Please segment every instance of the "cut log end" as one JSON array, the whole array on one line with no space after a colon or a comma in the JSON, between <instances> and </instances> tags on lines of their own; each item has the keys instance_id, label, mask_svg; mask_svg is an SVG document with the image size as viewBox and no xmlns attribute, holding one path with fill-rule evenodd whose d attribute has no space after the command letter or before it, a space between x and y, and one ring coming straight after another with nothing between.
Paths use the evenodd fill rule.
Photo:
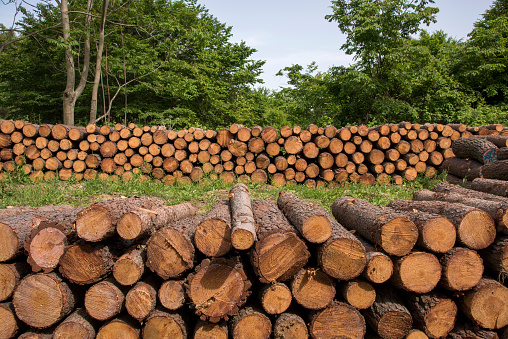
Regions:
<instances>
[{"instance_id":1,"label":"cut log end","mask_svg":"<svg viewBox=\"0 0 508 339\"><path fill-rule=\"evenodd\" d=\"M484 268L482 259L476 252L476 251L465 248L454 248L443 256L440 261L443 268L441 285L447 289L458 291L465 291L477 285L483 274Z\"/></svg>"},{"instance_id":2,"label":"cut log end","mask_svg":"<svg viewBox=\"0 0 508 339\"><path fill-rule=\"evenodd\" d=\"M425 252L414 252L404 257L397 260L393 277L392 278L393 283L398 287L416 293L427 293L434 289L438 283L441 277L441 266L437 258L432 254Z\"/></svg>"},{"instance_id":3,"label":"cut log end","mask_svg":"<svg viewBox=\"0 0 508 339\"><path fill-rule=\"evenodd\" d=\"M321 265L323 271L332 277L341 280L346 280L356 277L361 274L365 267L366 263L366 254L365 249L360 242L346 238L337 238L332 242L323 247L320 257Z\"/></svg>"},{"instance_id":4,"label":"cut log end","mask_svg":"<svg viewBox=\"0 0 508 339\"><path fill-rule=\"evenodd\" d=\"M456 231L455 227L447 218L441 217L436 217L427 221L421 233L421 240L429 250L439 253L443 253L448 251L454 246L456 239Z\"/></svg>"},{"instance_id":5,"label":"cut log end","mask_svg":"<svg viewBox=\"0 0 508 339\"><path fill-rule=\"evenodd\" d=\"M363 272L363 276L373 283L379 284L385 282L392 276L393 272L393 263L391 259L387 256L383 255L377 255L370 258Z\"/></svg>"},{"instance_id":6,"label":"cut log end","mask_svg":"<svg viewBox=\"0 0 508 339\"><path fill-rule=\"evenodd\" d=\"M494 221L487 212L480 210L474 210L467 213L462 219L458 228L458 237L463 244L472 249L477 250L486 248L494 242L496 234L496 226Z\"/></svg>"},{"instance_id":7,"label":"cut log end","mask_svg":"<svg viewBox=\"0 0 508 339\"><path fill-rule=\"evenodd\" d=\"M137 214L130 212L123 214L118 221L116 229L118 234L124 239L128 240L132 240L136 238L142 231L142 223L141 219Z\"/></svg>"},{"instance_id":8,"label":"cut log end","mask_svg":"<svg viewBox=\"0 0 508 339\"><path fill-rule=\"evenodd\" d=\"M384 314L379 321L377 329L378 334L383 338L396 339L403 339L412 327L412 319L411 315L405 312L397 311L389 311Z\"/></svg>"},{"instance_id":9,"label":"cut log end","mask_svg":"<svg viewBox=\"0 0 508 339\"><path fill-rule=\"evenodd\" d=\"M349 304L358 309L366 309L370 307L374 302L376 298L376 292L373 286L369 283L365 281L353 281L350 283L346 282L347 288L345 288L345 293L342 293L345 297Z\"/></svg>"},{"instance_id":10,"label":"cut log end","mask_svg":"<svg viewBox=\"0 0 508 339\"><path fill-rule=\"evenodd\" d=\"M4 262L13 258L18 251L19 246L19 242L15 232L7 225L1 222L0 223L0 262Z\"/></svg>"},{"instance_id":11,"label":"cut log end","mask_svg":"<svg viewBox=\"0 0 508 339\"><path fill-rule=\"evenodd\" d=\"M313 338L363 338L366 331L366 326L364 317L360 314L358 310L351 306L344 303L335 303L317 313L312 319L308 330Z\"/></svg>"},{"instance_id":12,"label":"cut log end","mask_svg":"<svg viewBox=\"0 0 508 339\"><path fill-rule=\"evenodd\" d=\"M457 313L457 307L455 303L450 299L445 299L435 305L429 310L425 316L424 321L426 325L425 327L425 331L429 337L434 338L439 338L444 337L452 330L454 326Z\"/></svg>"},{"instance_id":13,"label":"cut log end","mask_svg":"<svg viewBox=\"0 0 508 339\"><path fill-rule=\"evenodd\" d=\"M291 288L294 298L299 304L308 309L318 310L324 308L332 302L336 292L332 278L327 275L323 271L312 268L304 268L297 273L292 281Z\"/></svg>"},{"instance_id":14,"label":"cut log end","mask_svg":"<svg viewBox=\"0 0 508 339\"><path fill-rule=\"evenodd\" d=\"M263 291L262 300L262 305L264 310L269 314L280 314L286 311L290 305L292 300L292 295L291 291L285 284L281 283L275 283L277 284L270 285L267 289Z\"/></svg>"},{"instance_id":15,"label":"cut log end","mask_svg":"<svg viewBox=\"0 0 508 339\"><path fill-rule=\"evenodd\" d=\"M322 215L314 215L307 218L303 224L301 232L304 238L308 241L314 243L322 243L327 240L330 236L332 231L332 227L327 217Z\"/></svg>"},{"instance_id":16,"label":"cut log end","mask_svg":"<svg viewBox=\"0 0 508 339\"><path fill-rule=\"evenodd\" d=\"M231 247L231 228L229 224L219 219L212 218L210 219L206 219L197 226L195 234L195 239L196 247L204 254L211 257L219 257L224 255L230 251Z\"/></svg>"},{"instance_id":17,"label":"cut log end","mask_svg":"<svg viewBox=\"0 0 508 339\"><path fill-rule=\"evenodd\" d=\"M67 237L63 232L55 228L49 227L39 231L32 240L29 248L30 258L34 261L36 265L43 269L48 269L50 270L54 268L58 265L60 258L63 254L67 243Z\"/></svg>"},{"instance_id":18,"label":"cut log end","mask_svg":"<svg viewBox=\"0 0 508 339\"><path fill-rule=\"evenodd\" d=\"M232 232L231 237L231 242L233 247L238 250L246 250L252 247L253 243L254 245L255 238L254 234L250 231L246 229L237 228Z\"/></svg>"},{"instance_id":19,"label":"cut log end","mask_svg":"<svg viewBox=\"0 0 508 339\"><path fill-rule=\"evenodd\" d=\"M415 225L408 219L404 217L398 217L390 220L381 227L381 246L387 253L398 256L402 256L408 254L414 246L418 238L418 231Z\"/></svg>"},{"instance_id":20,"label":"cut log end","mask_svg":"<svg viewBox=\"0 0 508 339\"><path fill-rule=\"evenodd\" d=\"M0 321L2 325L0 328L0 338L11 338L15 335L18 330L18 322L16 317L14 313L15 313L11 306L5 307L0 304Z\"/></svg>"},{"instance_id":21,"label":"cut log end","mask_svg":"<svg viewBox=\"0 0 508 339\"><path fill-rule=\"evenodd\" d=\"M140 279L142 274L145 271L139 267L136 263L131 260L125 259L120 258L120 259L116 261L113 267L113 275L118 283L125 286L132 285Z\"/></svg>"},{"instance_id":22,"label":"cut log end","mask_svg":"<svg viewBox=\"0 0 508 339\"><path fill-rule=\"evenodd\" d=\"M103 239L105 235L111 233L112 227L113 229L111 213L105 208L101 206L92 205L79 212L76 221L76 230L79 237L85 240L93 242L99 241Z\"/></svg>"},{"instance_id":23,"label":"cut log end","mask_svg":"<svg viewBox=\"0 0 508 339\"><path fill-rule=\"evenodd\" d=\"M194 334L194 339L207 339L211 338L218 339L228 339L228 335L227 328L224 327L219 324L209 323L203 323L202 325L197 328Z\"/></svg>"}]
</instances>

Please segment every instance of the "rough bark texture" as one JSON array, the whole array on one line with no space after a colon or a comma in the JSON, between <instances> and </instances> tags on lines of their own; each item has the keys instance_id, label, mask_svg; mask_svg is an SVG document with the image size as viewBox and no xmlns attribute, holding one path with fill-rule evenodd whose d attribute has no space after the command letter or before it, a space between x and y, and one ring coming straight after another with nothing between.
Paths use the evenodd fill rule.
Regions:
<instances>
[{"instance_id":1,"label":"rough bark texture","mask_svg":"<svg viewBox=\"0 0 508 339\"><path fill-rule=\"evenodd\" d=\"M455 157L447 157L440 166L441 170L447 171L447 173L454 175L460 178L465 178L470 180L481 177L481 172L482 164L474 160L467 160Z\"/></svg>"},{"instance_id":2,"label":"rough bark texture","mask_svg":"<svg viewBox=\"0 0 508 339\"><path fill-rule=\"evenodd\" d=\"M476 251L465 248L456 247L446 253L439 259L442 267L442 277L440 282L440 286L452 291L465 291L477 285L482 277L484 269L483 261Z\"/></svg>"},{"instance_id":3,"label":"rough bark texture","mask_svg":"<svg viewBox=\"0 0 508 339\"><path fill-rule=\"evenodd\" d=\"M251 247L256 239L256 226L253 215L250 195L247 186L241 183L240 183L233 186L230 191L229 197L231 212L231 242L234 248L240 250L245 250Z\"/></svg>"},{"instance_id":4,"label":"rough bark texture","mask_svg":"<svg viewBox=\"0 0 508 339\"><path fill-rule=\"evenodd\" d=\"M198 225L195 232L195 244L197 249L202 253L208 256L213 257L223 256L229 252L231 248L231 223L230 204L228 200L222 200L213 206L211 210L207 213L202 221Z\"/></svg>"},{"instance_id":5,"label":"rough bark texture","mask_svg":"<svg viewBox=\"0 0 508 339\"><path fill-rule=\"evenodd\" d=\"M57 326L54 331L53 336L54 339L80 338L85 339L94 339L96 335L96 331L94 325L95 324L93 320L86 312L84 308L78 308Z\"/></svg>"},{"instance_id":6,"label":"rough bark texture","mask_svg":"<svg viewBox=\"0 0 508 339\"><path fill-rule=\"evenodd\" d=\"M309 328L310 335L314 338L363 338L366 332L366 326L364 318L357 309L345 303L335 302L326 308L314 314L311 318Z\"/></svg>"},{"instance_id":7,"label":"rough bark texture","mask_svg":"<svg viewBox=\"0 0 508 339\"><path fill-rule=\"evenodd\" d=\"M494 241L496 234L496 226L494 221L489 214L481 210L463 204L438 201L421 201L399 200L395 200L386 205L392 208L402 211L410 211L414 210L443 215L452 222L457 230L457 240L462 244L469 248L476 250L486 248Z\"/></svg>"},{"instance_id":8,"label":"rough bark texture","mask_svg":"<svg viewBox=\"0 0 508 339\"><path fill-rule=\"evenodd\" d=\"M477 178L472 181L471 185L471 189L504 197L508 197L508 182L505 180L490 179L482 178Z\"/></svg>"},{"instance_id":9,"label":"rough bark texture","mask_svg":"<svg viewBox=\"0 0 508 339\"><path fill-rule=\"evenodd\" d=\"M370 204L363 200L346 196L342 196L334 201L332 208L332 212L335 218L346 228L357 231L362 236L380 246L388 253L393 255L402 256L410 252L417 240L418 236L418 231L415 225L407 218L404 215L389 208Z\"/></svg>"},{"instance_id":10,"label":"rough bark texture","mask_svg":"<svg viewBox=\"0 0 508 339\"><path fill-rule=\"evenodd\" d=\"M493 244L484 250L480 251L480 254L483 259L484 265L503 281L508 275L508 236L498 236Z\"/></svg>"},{"instance_id":11,"label":"rough bark texture","mask_svg":"<svg viewBox=\"0 0 508 339\"><path fill-rule=\"evenodd\" d=\"M250 258L254 269L260 281L264 283L289 280L306 264L310 254L304 241L296 235L296 229L290 225L286 218L273 202L266 200L260 200L254 199L252 203L254 217L257 225L257 240L254 247L252 248Z\"/></svg>"},{"instance_id":12,"label":"rough bark texture","mask_svg":"<svg viewBox=\"0 0 508 339\"><path fill-rule=\"evenodd\" d=\"M203 220L203 215L197 215L189 218L182 219L166 227L160 229L153 234L149 239L147 243L147 257L146 266L156 273L164 279L179 277L185 271L191 269L194 265L195 246L194 245L194 235L197 227Z\"/></svg>"},{"instance_id":13,"label":"rough bark texture","mask_svg":"<svg viewBox=\"0 0 508 339\"><path fill-rule=\"evenodd\" d=\"M508 160L499 160L483 165L481 168L481 173L483 177L489 179L508 180Z\"/></svg>"},{"instance_id":14,"label":"rough bark texture","mask_svg":"<svg viewBox=\"0 0 508 339\"><path fill-rule=\"evenodd\" d=\"M200 315L201 319L216 323L238 313L239 308L246 302L246 299L250 293L249 289L251 284L244 272L243 267L238 258L229 259L219 258L213 259L205 259L196 267L195 272L187 276L186 290L189 297L195 310L196 314Z\"/></svg>"},{"instance_id":15,"label":"rough bark texture","mask_svg":"<svg viewBox=\"0 0 508 339\"><path fill-rule=\"evenodd\" d=\"M495 158L495 151L498 147L491 142L485 139L475 138L460 138L455 140L452 144L452 149L454 153L457 157L465 159L468 158L474 159L482 163L488 163L497 160L496 156ZM492 151L494 154L494 158L492 158Z\"/></svg>"},{"instance_id":16,"label":"rough bark texture","mask_svg":"<svg viewBox=\"0 0 508 339\"><path fill-rule=\"evenodd\" d=\"M441 266L437 258L430 253L424 252L413 252L403 257L397 258L394 261L394 270L390 282L395 286L404 290L416 293L426 293L432 291L436 286L440 280L441 276Z\"/></svg>"}]
</instances>

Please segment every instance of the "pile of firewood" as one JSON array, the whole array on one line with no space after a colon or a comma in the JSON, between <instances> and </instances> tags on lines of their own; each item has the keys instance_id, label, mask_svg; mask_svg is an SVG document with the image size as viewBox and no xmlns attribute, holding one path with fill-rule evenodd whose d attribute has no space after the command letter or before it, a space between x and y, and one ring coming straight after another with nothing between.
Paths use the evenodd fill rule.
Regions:
<instances>
[{"instance_id":1,"label":"pile of firewood","mask_svg":"<svg viewBox=\"0 0 508 339\"><path fill-rule=\"evenodd\" d=\"M310 125L306 128L285 126L280 129L256 126L249 128L236 124L218 131L193 128L178 131L168 130L164 127L138 127L134 124L97 127L93 125L79 127L59 125L37 125L21 121L0 120L0 176L12 171L19 165L34 179L59 177L62 181L74 177L78 180L100 177L104 178L128 180L135 174L149 175L166 183L178 181L199 181L207 175L213 180L219 178L228 182L269 182L282 187L286 182L303 183L313 187L328 182L342 182L347 180L371 184L377 180L383 183L394 182L400 185L404 178L412 182L420 172L432 178L444 160L454 155L451 146L453 140L474 135L497 135L501 138L508 139L508 130L501 125L492 125L469 128L462 124L413 124L406 122L382 125L370 128L365 125L341 127Z\"/></svg>"},{"instance_id":2,"label":"pile of firewood","mask_svg":"<svg viewBox=\"0 0 508 339\"><path fill-rule=\"evenodd\" d=\"M233 186L227 199L219 202L206 214L197 215L193 206L187 203L171 206L156 198L141 197L107 200L80 209L67 206L17 207L0 210L0 338L7 338L113 338L338 338L506 338L508 334L508 289L502 282L508 270L508 199L442 183L432 191L416 191L413 201L395 200L386 207L370 204L360 199L342 196L332 204L332 215L320 206L303 200L291 193L281 193L276 202L251 198L247 187L241 183Z\"/></svg>"}]
</instances>

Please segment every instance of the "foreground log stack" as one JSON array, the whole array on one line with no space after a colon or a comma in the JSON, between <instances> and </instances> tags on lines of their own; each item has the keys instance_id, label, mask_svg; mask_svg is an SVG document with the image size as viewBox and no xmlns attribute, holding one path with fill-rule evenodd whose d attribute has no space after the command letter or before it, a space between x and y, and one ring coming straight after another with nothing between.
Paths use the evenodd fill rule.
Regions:
<instances>
[{"instance_id":1,"label":"foreground log stack","mask_svg":"<svg viewBox=\"0 0 508 339\"><path fill-rule=\"evenodd\" d=\"M420 172L432 178L446 159L453 157L452 141L474 135L487 143L498 144L508 138L508 130L500 125L493 125L469 128L462 124L413 124L409 123L389 124L369 128L365 125L341 127L310 125L306 128L285 126L280 129L256 126L249 128L234 123L230 128L217 131L193 128L178 131L168 130L163 127L139 127L135 125L95 126L78 127L59 125L36 125L21 121L0 120L0 174L13 171L18 165L35 179L58 177L62 180L67 180L73 176L78 179L106 178L128 180L135 174L149 175L166 183L200 181L207 175L213 180L220 178L228 182L240 181L271 182L276 185L283 185L287 182L304 183L310 186L316 186L326 182L342 182L346 180L371 184L377 180L383 183L393 182L400 184L404 178L412 182ZM508 153L500 149L493 153L500 159L508 157ZM495 173L499 171L497 167L490 170Z\"/></svg>"},{"instance_id":2,"label":"foreground log stack","mask_svg":"<svg viewBox=\"0 0 508 339\"><path fill-rule=\"evenodd\" d=\"M0 273L0 338L229 338L381 338L386 339L421 338L505 338L508 321L508 288L497 280L507 274L508 231L499 226L508 203L505 198L486 200L483 205L468 196L469 191L446 193L423 191L415 193L415 200L439 199L440 209L426 201L394 201L388 207L372 205L360 199L344 196L333 202L332 213L291 193L281 193L276 202L251 198L248 187L236 183L226 200L220 201L206 214L198 215L190 203L168 206L161 199L142 197L108 200L83 208L67 206L21 207L0 210L0 237L2 244ZM493 201L500 210L495 221L491 216L493 205ZM443 184L435 189L450 192L454 187ZM461 195L461 203L450 201Z\"/></svg>"}]
</instances>

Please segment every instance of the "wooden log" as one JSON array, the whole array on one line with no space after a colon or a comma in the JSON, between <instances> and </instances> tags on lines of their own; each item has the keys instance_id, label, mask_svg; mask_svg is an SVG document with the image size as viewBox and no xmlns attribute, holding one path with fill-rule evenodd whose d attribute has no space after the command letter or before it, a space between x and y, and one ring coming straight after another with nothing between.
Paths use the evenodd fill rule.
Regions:
<instances>
[{"instance_id":1,"label":"wooden log","mask_svg":"<svg viewBox=\"0 0 508 339\"><path fill-rule=\"evenodd\" d=\"M250 338L257 339L269 339L272 331L272 325L269 318L261 312L251 307L247 307L240 310L233 318L230 322L230 332L233 338L244 339Z\"/></svg>"},{"instance_id":2,"label":"wooden log","mask_svg":"<svg viewBox=\"0 0 508 339\"><path fill-rule=\"evenodd\" d=\"M141 322L145 320L155 308L157 300L157 293L160 283L154 275L145 278L143 281L138 281L128 292L125 297L125 307L129 315Z\"/></svg>"},{"instance_id":3,"label":"wooden log","mask_svg":"<svg viewBox=\"0 0 508 339\"><path fill-rule=\"evenodd\" d=\"M389 282L398 288L403 289L407 291L421 294L430 292L436 287L441 277L441 266L437 258L429 252L421 252L415 251L403 257L397 258L394 261L394 270Z\"/></svg>"},{"instance_id":4,"label":"wooden log","mask_svg":"<svg viewBox=\"0 0 508 339\"><path fill-rule=\"evenodd\" d=\"M207 339L211 338L218 339L228 339L228 333L229 333L227 325L225 321L218 323L211 323L204 321L200 320L195 324L194 335L193 339Z\"/></svg>"},{"instance_id":5,"label":"wooden log","mask_svg":"<svg viewBox=\"0 0 508 339\"><path fill-rule=\"evenodd\" d=\"M388 339L400 339L404 338L412 327L412 318L410 313L394 292L393 290L382 285L377 287L376 300L370 308L362 312L368 325L373 329L383 338Z\"/></svg>"},{"instance_id":6,"label":"wooden log","mask_svg":"<svg viewBox=\"0 0 508 339\"><path fill-rule=\"evenodd\" d=\"M424 189L413 192L413 200L422 201L444 201L464 204L484 211L490 215L497 223L497 230L506 233L508 232L508 199L506 202L498 201L490 201L479 198L470 197L457 193L445 193L435 192Z\"/></svg>"},{"instance_id":7,"label":"wooden log","mask_svg":"<svg viewBox=\"0 0 508 339\"><path fill-rule=\"evenodd\" d=\"M145 268L146 254L146 246L141 245L139 246L135 246L129 249L120 257L115 262L112 269L115 280L121 285L125 286L132 285L139 281L144 272Z\"/></svg>"},{"instance_id":8,"label":"wooden log","mask_svg":"<svg viewBox=\"0 0 508 339\"><path fill-rule=\"evenodd\" d=\"M133 197L131 198L105 200L94 204L84 209L77 215L76 224L76 230L79 237L85 240L95 242L105 239L115 234L117 222L122 215L137 208L151 209L165 204L161 199L150 197Z\"/></svg>"},{"instance_id":9,"label":"wooden log","mask_svg":"<svg viewBox=\"0 0 508 339\"><path fill-rule=\"evenodd\" d=\"M493 244L484 250L483 249L480 253L484 261L484 265L494 273L501 279L504 279L508 274L508 236L498 236Z\"/></svg>"},{"instance_id":10,"label":"wooden log","mask_svg":"<svg viewBox=\"0 0 508 339\"><path fill-rule=\"evenodd\" d=\"M304 156L308 159L313 159L317 158L320 152L319 148L312 142L306 142L304 146L302 152Z\"/></svg>"},{"instance_id":11,"label":"wooden log","mask_svg":"<svg viewBox=\"0 0 508 339\"><path fill-rule=\"evenodd\" d=\"M289 223L286 218L277 207L276 204L266 200L260 200L256 199L252 201L253 213L255 221L258 226L257 233L257 239L253 248L252 247L250 258L256 274L261 282L265 283L290 280L306 263L310 255L304 242L296 235L296 231Z\"/></svg>"},{"instance_id":12,"label":"wooden log","mask_svg":"<svg viewBox=\"0 0 508 339\"><path fill-rule=\"evenodd\" d=\"M269 126L262 128L262 130L260 136L263 140L266 144L276 142L278 137L278 130L273 127Z\"/></svg>"},{"instance_id":13,"label":"wooden log","mask_svg":"<svg viewBox=\"0 0 508 339\"><path fill-rule=\"evenodd\" d=\"M344 196L335 200L332 206L332 212L334 216L342 225L348 229L354 229L368 240L382 247L387 253L399 256L405 255L411 251L417 241L418 235L418 231L415 225L407 218L402 214L392 209L380 206L372 205L360 199Z\"/></svg>"},{"instance_id":14,"label":"wooden log","mask_svg":"<svg viewBox=\"0 0 508 339\"><path fill-rule=\"evenodd\" d=\"M19 284L20 280L26 275L31 272L30 267L26 262L22 261L18 261L8 264L0 264L0 303L10 298Z\"/></svg>"},{"instance_id":15,"label":"wooden log","mask_svg":"<svg viewBox=\"0 0 508 339\"><path fill-rule=\"evenodd\" d=\"M215 204L212 208L206 215L201 223L198 224L195 231L194 240L196 248L202 253L211 257L216 257L224 255L229 252L232 246L231 241L231 221L230 204L228 200L222 200Z\"/></svg>"},{"instance_id":16,"label":"wooden log","mask_svg":"<svg viewBox=\"0 0 508 339\"><path fill-rule=\"evenodd\" d=\"M268 178L266 171L258 168L251 174L251 180L252 182L265 183L267 182Z\"/></svg>"},{"instance_id":17,"label":"wooden log","mask_svg":"<svg viewBox=\"0 0 508 339\"><path fill-rule=\"evenodd\" d=\"M11 302L6 303L0 303L0 322L2 325L0 328L0 338L14 338L15 336L23 325L18 319L15 314L14 308Z\"/></svg>"},{"instance_id":18,"label":"wooden log","mask_svg":"<svg viewBox=\"0 0 508 339\"><path fill-rule=\"evenodd\" d=\"M187 326L181 315L168 312L156 309L147 317L142 330L142 338L169 338L182 339L187 338Z\"/></svg>"},{"instance_id":19,"label":"wooden log","mask_svg":"<svg viewBox=\"0 0 508 339\"><path fill-rule=\"evenodd\" d=\"M501 329L508 324L508 288L495 280L488 278L482 278L478 285L469 290L459 299L459 304L460 308L467 317L480 326L488 330Z\"/></svg>"},{"instance_id":20,"label":"wooden log","mask_svg":"<svg viewBox=\"0 0 508 339\"><path fill-rule=\"evenodd\" d=\"M364 246L359 242L357 238L353 235L341 225L330 215L318 205L314 207L321 213L327 217L331 225L332 229L331 235L329 239L318 247L317 257L318 263L325 273L336 279L343 280L348 280L356 277L361 274L365 267L367 259Z\"/></svg>"},{"instance_id":21,"label":"wooden log","mask_svg":"<svg viewBox=\"0 0 508 339\"><path fill-rule=\"evenodd\" d=\"M281 282L273 284L264 284L259 293L259 298L262 306L265 312L269 314L280 314L286 311L290 305L293 297L291 291L287 285Z\"/></svg>"},{"instance_id":22,"label":"wooden log","mask_svg":"<svg viewBox=\"0 0 508 339\"><path fill-rule=\"evenodd\" d=\"M251 199L250 198L249 191L246 185L239 183L232 187L229 194L229 200L231 212L231 243L233 247L239 250L244 250L248 249L253 245L256 238L256 227L252 211Z\"/></svg>"},{"instance_id":23,"label":"wooden log","mask_svg":"<svg viewBox=\"0 0 508 339\"><path fill-rule=\"evenodd\" d=\"M66 316L74 309L75 303L75 298L68 285L57 275L53 273L45 274L39 273L26 276L21 281L13 296L12 302L15 309L16 315L20 320L32 327L39 328L47 328L55 324Z\"/></svg>"},{"instance_id":24,"label":"wooden log","mask_svg":"<svg viewBox=\"0 0 508 339\"><path fill-rule=\"evenodd\" d=\"M446 289L454 291L465 291L477 285L482 277L484 269L483 261L476 251L465 248L456 247L441 256L440 261L442 268L442 277L439 285Z\"/></svg>"},{"instance_id":25,"label":"wooden log","mask_svg":"<svg viewBox=\"0 0 508 339\"><path fill-rule=\"evenodd\" d=\"M316 310L323 309L331 303L336 294L335 285L331 277L319 269L311 267L307 267L301 269L293 278L291 282L291 289L293 297L298 304L308 309Z\"/></svg>"},{"instance_id":26,"label":"wooden log","mask_svg":"<svg viewBox=\"0 0 508 339\"><path fill-rule=\"evenodd\" d=\"M365 249L366 253L366 264L364 269L361 275L366 279L371 282L378 284L385 282L390 278L393 273L393 264L392 260L389 256L384 253L379 251L373 246L364 239L359 237L357 238Z\"/></svg>"},{"instance_id":27,"label":"wooden log","mask_svg":"<svg viewBox=\"0 0 508 339\"><path fill-rule=\"evenodd\" d=\"M112 279L107 279L93 285L86 291L84 301L84 306L88 315L97 320L104 321L112 318L119 314L123 310L125 298L124 292L116 285Z\"/></svg>"},{"instance_id":28,"label":"wooden log","mask_svg":"<svg viewBox=\"0 0 508 339\"><path fill-rule=\"evenodd\" d=\"M289 313L284 313L277 317L273 326L273 335L274 339L304 339L308 338L308 331L307 326L304 320L297 314L287 312Z\"/></svg>"},{"instance_id":29,"label":"wooden log","mask_svg":"<svg viewBox=\"0 0 508 339\"><path fill-rule=\"evenodd\" d=\"M483 178L477 178L472 181L471 185L471 189L482 192L497 195L503 197L508 197L508 182L504 180L491 179Z\"/></svg>"},{"instance_id":30,"label":"wooden log","mask_svg":"<svg viewBox=\"0 0 508 339\"><path fill-rule=\"evenodd\" d=\"M460 158L464 159L469 158L473 159L483 164L486 164L497 160L496 153L498 147L489 141L484 139L478 138L460 138L452 142L452 149L455 155Z\"/></svg>"},{"instance_id":31,"label":"wooden log","mask_svg":"<svg viewBox=\"0 0 508 339\"><path fill-rule=\"evenodd\" d=\"M281 193L277 200L278 207L306 240L313 243L324 243L331 235L332 227L324 209L316 209L316 205L306 201L291 193Z\"/></svg>"},{"instance_id":32,"label":"wooden log","mask_svg":"<svg viewBox=\"0 0 508 339\"><path fill-rule=\"evenodd\" d=\"M366 309L372 306L376 298L376 292L373 286L368 282L364 280L360 279L353 279L346 281L342 282L337 287L339 292L346 301L352 306L358 309Z\"/></svg>"},{"instance_id":33,"label":"wooden log","mask_svg":"<svg viewBox=\"0 0 508 339\"><path fill-rule=\"evenodd\" d=\"M215 258L213 259L205 259L195 268L195 272L188 275L185 287L188 295L193 307L202 320L207 320L211 322L216 323L222 319L236 314L241 306L245 303L248 295L251 284L244 272L243 265L238 258L227 259L221 258Z\"/></svg>"},{"instance_id":34,"label":"wooden log","mask_svg":"<svg viewBox=\"0 0 508 339\"><path fill-rule=\"evenodd\" d=\"M62 256L61 256L59 264L60 264L59 271L69 281L76 284L91 284L100 280L110 273L111 268L113 265L113 257L108 246L99 244L81 243L76 243L66 248L66 249Z\"/></svg>"},{"instance_id":35,"label":"wooden log","mask_svg":"<svg viewBox=\"0 0 508 339\"><path fill-rule=\"evenodd\" d=\"M487 330L481 328L464 317L459 317L453 330L449 332L447 338L452 339L465 339L463 338L472 339L497 339L504 338L507 336L503 336L502 332L500 337L495 331L491 331Z\"/></svg>"},{"instance_id":36,"label":"wooden log","mask_svg":"<svg viewBox=\"0 0 508 339\"><path fill-rule=\"evenodd\" d=\"M147 243L147 258L146 265L151 271L156 273L164 279L179 277L184 272L194 267L194 263L195 247L193 243L194 234L199 223L203 222L203 215L198 215L191 217L182 219L158 230L150 237Z\"/></svg>"},{"instance_id":37,"label":"wooden log","mask_svg":"<svg viewBox=\"0 0 508 339\"><path fill-rule=\"evenodd\" d=\"M140 331L138 327L132 320L132 318L123 319L121 318L116 318L105 324L98 330L96 339L108 339L112 338L133 339L139 339L140 335Z\"/></svg>"},{"instance_id":38,"label":"wooden log","mask_svg":"<svg viewBox=\"0 0 508 339\"><path fill-rule=\"evenodd\" d=\"M185 280L165 280L162 284L158 291L158 297L161 304L164 308L171 310L177 310L181 308L186 302L186 297L184 285Z\"/></svg>"},{"instance_id":39,"label":"wooden log","mask_svg":"<svg viewBox=\"0 0 508 339\"><path fill-rule=\"evenodd\" d=\"M488 179L492 179L503 180L508 181L508 159L506 160L500 160L488 163L487 163L481 167L481 173L484 178Z\"/></svg>"},{"instance_id":40,"label":"wooden log","mask_svg":"<svg viewBox=\"0 0 508 339\"><path fill-rule=\"evenodd\" d=\"M457 232L457 240L462 244L469 248L476 250L486 248L494 241L496 234L496 228L495 223L488 213L470 206L458 203L445 202L441 201L420 201L394 200L387 205L399 211L408 211L415 210L442 215L452 222L456 228Z\"/></svg>"},{"instance_id":41,"label":"wooden log","mask_svg":"<svg viewBox=\"0 0 508 339\"><path fill-rule=\"evenodd\" d=\"M309 331L312 338L363 338L366 332L365 318L361 315L359 311L350 305L340 302L333 302L330 306L314 314L311 318L309 326Z\"/></svg>"}]
</instances>

